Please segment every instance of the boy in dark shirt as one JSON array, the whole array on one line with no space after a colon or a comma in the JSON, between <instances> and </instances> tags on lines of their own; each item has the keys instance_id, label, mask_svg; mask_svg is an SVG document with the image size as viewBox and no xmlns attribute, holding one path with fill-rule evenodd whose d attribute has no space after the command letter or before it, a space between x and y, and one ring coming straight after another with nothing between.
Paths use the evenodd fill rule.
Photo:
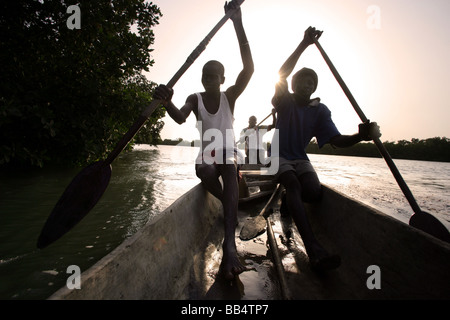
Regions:
<instances>
[{"instance_id":1,"label":"boy in dark shirt","mask_svg":"<svg viewBox=\"0 0 450 320\"><path fill-rule=\"evenodd\" d=\"M271 144L279 143L279 168L276 178L286 189L286 195L282 205L291 215L298 229L304 243L310 262L311 267L316 270L327 270L337 268L340 264L340 256L329 254L315 238L306 215L305 209L302 201L311 202L319 201L321 197L321 183L305 152L306 148L313 137L317 137L319 148L328 143L338 147L349 147L361 141L367 141L380 136L379 128L376 123L364 123L359 125L359 132L353 135L341 135L332 120L330 110L317 98L311 100L311 95L315 92L318 82L317 74L311 69L304 68L292 76L292 87L293 93L289 92L286 79L292 72L300 56L307 47L314 43L312 39L320 37L321 32L309 27L305 32L304 38L279 71L280 77L272 102L277 112L277 131Z\"/></svg>"}]
</instances>

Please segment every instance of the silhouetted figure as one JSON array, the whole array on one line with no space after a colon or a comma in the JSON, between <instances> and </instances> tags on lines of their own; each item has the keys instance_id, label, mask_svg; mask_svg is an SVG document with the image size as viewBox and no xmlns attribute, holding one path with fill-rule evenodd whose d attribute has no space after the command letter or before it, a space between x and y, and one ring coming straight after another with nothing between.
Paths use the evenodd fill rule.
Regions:
<instances>
[{"instance_id":1,"label":"silhouetted figure","mask_svg":"<svg viewBox=\"0 0 450 320\"><path fill-rule=\"evenodd\" d=\"M250 117L248 123L249 123L248 127L243 129L240 134L240 143L245 142L245 155L246 153L245 163L258 164L266 164L266 159L265 155L266 151L263 144L262 139L264 134L269 131L275 128L276 119L275 116L275 109L273 109L272 115L273 119L273 123L270 125L261 125L257 126L257 119L254 115Z\"/></svg>"},{"instance_id":2,"label":"silhouetted figure","mask_svg":"<svg viewBox=\"0 0 450 320\"><path fill-rule=\"evenodd\" d=\"M225 233L223 247L222 269L226 278L230 280L247 269L240 262L237 256L237 250L235 240L235 230L237 223L238 195L238 182L235 138L233 132L233 114L236 100L245 89L254 71L254 66L249 44L243 27L241 9L238 9L237 13L230 18L233 22L239 43L243 67L237 78L235 83L224 92L219 91L225 79L223 65L217 61L209 61L204 65L201 80L205 91L189 95L183 107L179 110L171 101L173 90L161 84L155 91L154 98L162 100L170 117L180 124L184 123L192 111L197 118L197 125L200 132L202 145L196 161L196 173L207 190L221 201L224 209L224 225ZM225 3L225 12L236 7L236 2ZM219 180L220 175L223 181L223 190ZM213 142L208 134L213 136Z\"/></svg>"},{"instance_id":3,"label":"silhouetted figure","mask_svg":"<svg viewBox=\"0 0 450 320\"><path fill-rule=\"evenodd\" d=\"M359 133L352 135L341 135L332 120L330 111L325 105L321 103L319 98L311 99L311 95L315 92L318 84L318 76L312 69L304 68L293 75L291 84L293 93L289 93L287 78L292 72L300 56L307 47L314 43L312 39L320 37L321 32L309 27L305 32L303 39L295 50L282 66L279 72L280 80L276 85L276 90L272 102L277 112L276 132L273 139L272 144L279 143L279 169L275 179L285 187L286 193L282 206L282 213L288 212L292 217L298 229L304 243L312 268L318 270L325 270L337 268L340 264L340 256L329 254L316 239L310 226L302 200L306 202L315 202L320 200L322 191L319 179L307 156L305 150L312 138L316 137L319 147L327 143L337 147L349 147L363 140L367 141L381 136L377 123L365 123L359 125Z\"/></svg>"}]
</instances>

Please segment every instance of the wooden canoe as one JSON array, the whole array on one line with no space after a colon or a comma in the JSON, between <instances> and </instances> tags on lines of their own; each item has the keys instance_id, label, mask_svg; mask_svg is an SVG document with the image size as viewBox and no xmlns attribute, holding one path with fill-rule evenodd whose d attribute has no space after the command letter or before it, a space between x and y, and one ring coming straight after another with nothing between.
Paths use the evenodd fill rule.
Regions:
<instances>
[{"instance_id":1,"label":"wooden canoe","mask_svg":"<svg viewBox=\"0 0 450 320\"><path fill-rule=\"evenodd\" d=\"M267 232L252 240L243 241L238 238L240 228L250 216L257 215L268 199L262 197L252 202L242 203L239 210L239 224L236 230L236 238L240 259L250 269L238 277L234 283L227 282L218 273L221 257L221 243L223 235L223 220L220 202L211 195L199 184L181 197L156 218L89 269L81 274L81 290L62 288L52 295L50 299L280 299L287 298L293 299L450 299L450 245L411 227L325 186L323 200L319 204L307 206L313 228L318 238L327 249L341 255L342 264L338 269L321 274L311 271L302 242L289 217L281 217L279 210L280 200L273 205L274 212L270 217L278 249L284 280L280 278L272 259L272 251L267 244ZM372 286L374 276L379 283L379 288ZM287 284L287 288L279 288L282 283Z\"/></svg>"}]
</instances>

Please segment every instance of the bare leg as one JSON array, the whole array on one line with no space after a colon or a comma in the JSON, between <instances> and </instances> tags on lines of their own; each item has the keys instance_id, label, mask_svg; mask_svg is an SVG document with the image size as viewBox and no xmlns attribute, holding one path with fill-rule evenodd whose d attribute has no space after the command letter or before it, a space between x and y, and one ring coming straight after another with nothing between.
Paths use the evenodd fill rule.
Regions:
<instances>
[{"instance_id":1,"label":"bare leg","mask_svg":"<svg viewBox=\"0 0 450 320\"><path fill-rule=\"evenodd\" d=\"M280 176L280 181L284 186L286 190L286 197L288 209L301 235L307 251L309 256L309 251L313 250L313 248L317 246L318 242L316 239L310 226L302 200L302 190L300 182L293 171L287 171Z\"/></svg>"},{"instance_id":2,"label":"bare leg","mask_svg":"<svg viewBox=\"0 0 450 320\"><path fill-rule=\"evenodd\" d=\"M238 186L236 165L232 164L226 164L219 166L224 184L223 193L223 200L222 202L224 210L224 227L225 233L223 245L223 258L222 265L225 278L231 281L237 275L247 270L247 268L241 264L238 258L235 240L235 231L237 223L238 199Z\"/></svg>"},{"instance_id":3,"label":"bare leg","mask_svg":"<svg viewBox=\"0 0 450 320\"><path fill-rule=\"evenodd\" d=\"M223 199L223 195L222 186L219 180L220 173L216 166L217 165L201 164L197 164L196 167L196 174L201 180L206 189L213 195L217 198L222 201Z\"/></svg>"},{"instance_id":4,"label":"bare leg","mask_svg":"<svg viewBox=\"0 0 450 320\"><path fill-rule=\"evenodd\" d=\"M308 172L298 177L302 188L302 200L308 203L320 202L322 195L322 187L317 175L315 172Z\"/></svg>"},{"instance_id":5,"label":"bare leg","mask_svg":"<svg viewBox=\"0 0 450 320\"><path fill-rule=\"evenodd\" d=\"M286 190L286 198L288 210L292 217L295 223L304 243L306 251L310 259L311 265L320 269L330 269L338 267L340 263L340 258L337 256L330 256L328 252L323 248L314 235L306 214L302 199L302 195L306 195L302 190L302 185L293 171L287 171L280 176L280 181L284 186ZM319 198L316 191L313 195L311 191L308 196L314 201ZM302 177L303 182L307 182L311 176ZM317 187L312 185L311 188Z\"/></svg>"},{"instance_id":6,"label":"bare leg","mask_svg":"<svg viewBox=\"0 0 450 320\"><path fill-rule=\"evenodd\" d=\"M237 256L237 252L235 240L235 230L237 223L237 217L239 190L237 178L237 170L235 164L224 164L219 166L203 164L196 166L197 176L201 179L203 184L207 190L222 202L224 213L224 230L223 255L222 268L226 279L231 280L237 275L247 270L240 262ZM219 176L222 176L224 186L222 191L222 186L219 180Z\"/></svg>"}]
</instances>

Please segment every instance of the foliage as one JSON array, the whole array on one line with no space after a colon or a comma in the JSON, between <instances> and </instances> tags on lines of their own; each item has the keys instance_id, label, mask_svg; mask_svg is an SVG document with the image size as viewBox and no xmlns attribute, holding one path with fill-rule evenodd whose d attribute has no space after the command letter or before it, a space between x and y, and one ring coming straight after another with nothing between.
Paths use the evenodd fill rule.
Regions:
<instances>
[{"instance_id":1,"label":"foliage","mask_svg":"<svg viewBox=\"0 0 450 320\"><path fill-rule=\"evenodd\" d=\"M384 145L391 155L393 157L403 159L426 160L446 162L450 162L450 139L445 137L436 137L423 140L413 139L411 141L401 140L396 143L390 142L385 142Z\"/></svg>"},{"instance_id":2,"label":"foliage","mask_svg":"<svg viewBox=\"0 0 450 320\"><path fill-rule=\"evenodd\" d=\"M0 109L0 164L16 164L42 166L47 163L77 164L82 165L105 157L152 99L152 91L155 85L142 76L141 72L153 65L150 46L154 43L153 26L157 24L161 14L157 5L140 0L93 1L84 0L74 3L67 0L54 1L42 0L37 1L1 0L0 5L1 52ZM138 135L141 140L151 143L159 139L159 133L163 124L159 119L164 115L160 108L151 117ZM67 22L72 13L67 13L67 8L75 3L80 9L81 29L68 29Z\"/></svg>"},{"instance_id":3,"label":"foliage","mask_svg":"<svg viewBox=\"0 0 450 320\"><path fill-rule=\"evenodd\" d=\"M178 138L177 140L164 139L164 140L158 142L158 145L170 145L174 146L179 145L183 142L183 140L182 138ZM189 142L185 141L185 144L190 144Z\"/></svg>"},{"instance_id":4,"label":"foliage","mask_svg":"<svg viewBox=\"0 0 450 320\"><path fill-rule=\"evenodd\" d=\"M450 139L445 137L436 137L423 140L415 139L415 138L410 141L402 140L396 142L389 142L387 141L383 143L392 158L414 160L416 160L450 162ZM316 140L312 140L306 149L307 153L316 154L344 155L351 156L374 157L381 157L376 146L372 143L360 143L348 148L335 148L328 144L319 150Z\"/></svg>"}]
</instances>

